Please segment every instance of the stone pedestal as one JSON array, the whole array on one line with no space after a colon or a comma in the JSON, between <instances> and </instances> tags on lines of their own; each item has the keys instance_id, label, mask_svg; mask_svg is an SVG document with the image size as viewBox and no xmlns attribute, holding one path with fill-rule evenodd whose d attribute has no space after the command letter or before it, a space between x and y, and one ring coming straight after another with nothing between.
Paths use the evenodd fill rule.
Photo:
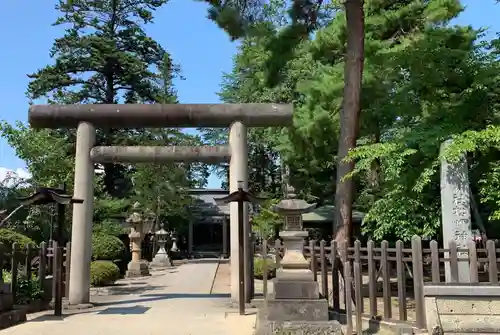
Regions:
<instances>
[{"instance_id":1,"label":"stone pedestal","mask_svg":"<svg viewBox=\"0 0 500 335\"><path fill-rule=\"evenodd\" d=\"M131 244L132 260L129 262L126 273L126 277L134 277L147 276L151 273L149 273L148 265L147 261L141 259L141 244L143 237L140 231L138 231L133 228L132 227L132 231L129 235L130 240Z\"/></svg>"},{"instance_id":2,"label":"stone pedestal","mask_svg":"<svg viewBox=\"0 0 500 335\"><path fill-rule=\"evenodd\" d=\"M171 267L172 265L171 259L169 257L166 251L165 247L167 240L166 241L167 232L163 229L163 225L162 225L160 230L156 233L156 237L157 235L159 245L159 249L157 253L154 257L150 265L153 268L164 268Z\"/></svg>"},{"instance_id":3,"label":"stone pedestal","mask_svg":"<svg viewBox=\"0 0 500 335\"><path fill-rule=\"evenodd\" d=\"M289 184L286 188L286 198L274 206L274 211L283 215L285 223L284 231L280 231L280 236L283 240L283 245L285 253L280 263L282 267L277 270L274 282L274 295L270 296L265 304L265 310L260 313L265 316L267 323L299 322L305 325L311 322L327 322L329 317L327 300L320 298L318 283L314 281L314 276L309 267L309 263L304 256L304 240L308 235L308 231L303 231L302 214L309 212L315 208L316 204L308 204L305 200L296 199L295 190Z\"/></svg>"},{"instance_id":4,"label":"stone pedestal","mask_svg":"<svg viewBox=\"0 0 500 335\"><path fill-rule=\"evenodd\" d=\"M136 277L149 276L150 274L147 261L143 260L138 260L140 261L133 261L129 262L126 273L126 277L131 278Z\"/></svg>"},{"instance_id":5,"label":"stone pedestal","mask_svg":"<svg viewBox=\"0 0 500 335\"><path fill-rule=\"evenodd\" d=\"M267 303L267 309L266 313L268 321L280 322L293 321L309 322L324 321L328 321L329 316L328 311L328 302L324 299L280 299L270 298Z\"/></svg>"},{"instance_id":6,"label":"stone pedestal","mask_svg":"<svg viewBox=\"0 0 500 335\"><path fill-rule=\"evenodd\" d=\"M286 251L281 262L281 268L277 270L276 277L274 284L274 295L270 297L267 303L267 316L269 321L328 321L328 304L326 299L320 299L318 283L314 281L314 277L312 272L309 268L309 263L305 258L303 254L303 244L304 238L308 236L308 232L304 231L282 231L279 236L283 238L284 247Z\"/></svg>"},{"instance_id":7,"label":"stone pedestal","mask_svg":"<svg viewBox=\"0 0 500 335\"><path fill-rule=\"evenodd\" d=\"M167 254L165 250L164 249L162 253L161 249L155 256L152 261L150 265L153 268L163 268L170 267L172 266L171 261Z\"/></svg>"}]
</instances>

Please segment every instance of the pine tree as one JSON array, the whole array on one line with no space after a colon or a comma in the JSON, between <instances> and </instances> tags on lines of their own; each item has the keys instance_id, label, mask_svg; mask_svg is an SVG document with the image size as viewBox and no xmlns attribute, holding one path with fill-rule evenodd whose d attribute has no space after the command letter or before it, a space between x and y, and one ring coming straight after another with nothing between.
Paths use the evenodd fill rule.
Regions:
<instances>
[{"instance_id":1,"label":"pine tree","mask_svg":"<svg viewBox=\"0 0 500 335\"><path fill-rule=\"evenodd\" d=\"M56 39L49 54L55 62L28 76L33 80L29 84L27 94L31 101L45 96L52 103L108 103L155 102L162 94L158 91L159 87L155 82L159 75L149 69L154 68L162 68L164 59L168 56L163 48L145 33L143 26L153 21L153 12L165 4L168 0L60 0L55 9L62 13L53 25L65 27L65 35ZM104 180L105 190L111 195L124 196L131 186L125 175L125 170L122 166L114 164L104 164ZM130 143L133 132L113 129L105 132L98 132L97 145L111 145L118 140ZM59 131L52 133L71 137L69 131Z\"/></svg>"}]
</instances>

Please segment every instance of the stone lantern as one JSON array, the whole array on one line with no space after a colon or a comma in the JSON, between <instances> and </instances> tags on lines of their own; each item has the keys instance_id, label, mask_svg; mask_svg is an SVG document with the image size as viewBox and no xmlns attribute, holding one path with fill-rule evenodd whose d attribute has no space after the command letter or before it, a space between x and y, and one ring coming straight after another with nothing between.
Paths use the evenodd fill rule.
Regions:
<instances>
[{"instance_id":1,"label":"stone lantern","mask_svg":"<svg viewBox=\"0 0 500 335\"><path fill-rule=\"evenodd\" d=\"M133 207L133 213L126 219L126 223L130 226L130 230L129 237L131 246L132 260L129 262L126 273L126 277L136 277L145 276L149 275L148 265L147 261L142 259L141 244L145 234L143 233L145 220L144 219L143 214L140 213L140 205L136 202Z\"/></svg>"},{"instance_id":2,"label":"stone lantern","mask_svg":"<svg viewBox=\"0 0 500 335\"><path fill-rule=\"evenodd\" d=\"M167 242L168 232L164 230L163 223L160 223L160 229L155 234L157 238L157 241L159 245L159 249L153 259L151 263L151 267L162 268L172 266L172 264L165 247Z\"/></svg>"},{"instance_id":3,"label":"stone lantern","mask_svg":"<svg viewBox=\"0 0 500 335\"><path fill-rule=\"evenodd\" d=\"M315 209L316 204L309 204L305 200L297 199L294 187L286 185L286 198L273 207L274 211L284 217L284 230L278 233L283 240L285 253L280 263L282 268L277 269L274 285L274 294L268 299L266 315L270 321L328 321L328 304L326 299L320 299L318 283L314 281L314 276L303 253L304 239L308 236L308 232L303 230L302 219L302 214L310 212Z\"/></svg>"},{"instance_id":4,"label":"stone lantern","mask_svg":"<svg viewBox=\"0 0 500 335\"><path fill-rule=\"evenodd\" d=\"M171 252L175 253L179 251L179 249L177 243L177 234L174 229L174 231L170 233L170 237L172 242Z\"/></svg>"}]
</instances>

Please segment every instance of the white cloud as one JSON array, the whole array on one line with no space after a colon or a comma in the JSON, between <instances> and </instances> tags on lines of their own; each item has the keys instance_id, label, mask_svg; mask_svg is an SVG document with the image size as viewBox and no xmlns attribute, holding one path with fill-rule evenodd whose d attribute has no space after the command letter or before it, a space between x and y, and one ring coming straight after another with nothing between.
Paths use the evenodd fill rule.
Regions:
<instances>
[{"instance_id":1,"label":"white cloud","mask_svg":"<svg viewBox=\"0 0 500 335\"><path fill-rule=\"evenodd\" d=\"M19 168L15 170L10 169L5 167L0 167L0 184L7 186L12 185L12 183L16 180L20 180L18 179L25 180L31 178L31 174L27 171L25 169Z\"/></svg>"}]
</instances>

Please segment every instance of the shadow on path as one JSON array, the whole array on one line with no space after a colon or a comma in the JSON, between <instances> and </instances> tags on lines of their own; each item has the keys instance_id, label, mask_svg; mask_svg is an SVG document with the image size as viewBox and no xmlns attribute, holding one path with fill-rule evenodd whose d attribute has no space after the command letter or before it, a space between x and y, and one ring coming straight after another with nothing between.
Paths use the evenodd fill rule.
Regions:
<instances>
[{"instance_id":1,"label":"shadow on path","mask_svg":"<svg viewBox=\"0 0 500 335\"><path fill-rule=\"evenodd\" d=\"M139 299L121 300L113 301L98 303L94 303L95 307L101 307L119 305L139 303L159 301L163 300L172 299L209 299L226 298L230 298L230 294L213 294L191 293L159 293L157 294L145 294L141 295Z\"/></svg>"}]
</instances>

